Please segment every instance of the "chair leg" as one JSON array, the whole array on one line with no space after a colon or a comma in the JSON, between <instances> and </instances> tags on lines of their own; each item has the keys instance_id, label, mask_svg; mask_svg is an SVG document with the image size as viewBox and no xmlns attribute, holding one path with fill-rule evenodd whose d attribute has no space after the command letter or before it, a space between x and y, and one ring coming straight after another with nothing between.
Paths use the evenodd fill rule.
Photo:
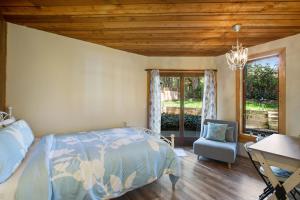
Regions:
<instances>
[{"instance_id":1,"label":"chair leg","mask_svg":"<svg viewBox=\"0 0 300 200\"><path fill-rule=\"evenodd\" d=\"M228 169L231 169L231 163L228 163Z\"/></svg>"},{"instance_id":2,"label":"chair leg","mask_svg":"<svg viewBox=\"0 0 300 200\"><path fill-rule=\"evenodd\" d=\"M264 192L260 195L259 196L259 200L263 200L268 197L268 196L274 192L274 189L273 188L268 186L268 187L264 189Z\"/></svg>"},{"instance_id":3,"label":"chair leg","mask_svg":"<svg viewBox=\"0 0 300 200\"><path fill-rule=\"evenodd\" d=\"M290 193L293 198L293 199L298 200L300 196L300 194L298 190L296 189L298 188L295 188L291 190Z\"/></svg>"}]
</instances>

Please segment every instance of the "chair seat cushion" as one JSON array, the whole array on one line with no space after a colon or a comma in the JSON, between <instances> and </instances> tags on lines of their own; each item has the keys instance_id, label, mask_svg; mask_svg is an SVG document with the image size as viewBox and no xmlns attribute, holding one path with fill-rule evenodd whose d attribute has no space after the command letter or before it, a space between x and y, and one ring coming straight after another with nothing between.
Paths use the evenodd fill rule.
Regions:
<instances>
[{"instance_id":1,"label":"chair seat cushion","mask_svg":"<svg viewBox=\"0 0 300 200\"><path fill-rule=\"evenodd\" d=\"M237 144L232 142L220 142L216 141L208 140L204 138L200 138L194 142L193 146L194 152L195 154L203 156L209 158L222 161L224 162L233 163L236 157L237 149Z\"/></svg>"}]
</instances>

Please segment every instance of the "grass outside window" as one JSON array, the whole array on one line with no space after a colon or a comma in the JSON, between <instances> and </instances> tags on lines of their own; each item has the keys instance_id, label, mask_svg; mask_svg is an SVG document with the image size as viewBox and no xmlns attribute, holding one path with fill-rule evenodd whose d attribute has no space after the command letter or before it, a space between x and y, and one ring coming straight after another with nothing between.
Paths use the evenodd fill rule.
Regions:
<instances>
[{"instance_id":1,"label":"grass outside window","mask_svg":"<svg viewBox=\"0 0 300 200\"><path fill-rule=\"evenodd\" d=\"M184 108L192 108L201 109L202 107L202 101L190 99L189 100L185 100L184 103ZM164 101L163 104L164 107L173 107L180 108L180 101L178 100L173 101L169 100L171 101Z\"/></svg>"}]
</instances>

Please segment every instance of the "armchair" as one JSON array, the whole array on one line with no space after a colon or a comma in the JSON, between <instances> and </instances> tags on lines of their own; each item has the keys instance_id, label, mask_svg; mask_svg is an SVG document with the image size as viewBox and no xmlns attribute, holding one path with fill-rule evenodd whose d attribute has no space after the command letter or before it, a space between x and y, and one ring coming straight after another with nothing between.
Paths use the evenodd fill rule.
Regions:
<instances>
[{"instance_id":1,"label":"armchair","mask_svg":"<svg viewBox=\"0 0 300 200\"><path fill-rule=\"evenodd\" d=\"M203 122L206 126L208 122L215 123L224 124L228 124L228 127L232 127L234 129L233 132L233 136L234 141L232 142L223 142L208 140L203 137L203 130L201 130L200 138L193 143L193 147L194 153L198 155L198 160L200 156L201 156L216 160L217 160L228 163L228 168L230 169L231 168L231 164L235 162L237 152L238 134L238 126L237 122L229 121L217 120L213 120L207 119Z\"/></svg>"}]
</instances>

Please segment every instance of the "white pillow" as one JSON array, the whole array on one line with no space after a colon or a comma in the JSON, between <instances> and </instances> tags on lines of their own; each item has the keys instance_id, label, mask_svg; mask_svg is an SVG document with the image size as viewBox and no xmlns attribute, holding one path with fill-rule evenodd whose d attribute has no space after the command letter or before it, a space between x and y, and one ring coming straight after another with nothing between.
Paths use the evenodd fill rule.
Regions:
<instances>
[{"instance_id":1,"label":"white pillow","mask_svg":"<svg viewBox=\"0 0 300 200\"><path fill-rule=\"evenodd\" d=\"M34 139L32 131L28 125L23 119L12 124L7 127L0 129L0 183L4 182L7 179L11 176L20 164L24 158L26 154Z\"/></svg>"}]
</instances>

